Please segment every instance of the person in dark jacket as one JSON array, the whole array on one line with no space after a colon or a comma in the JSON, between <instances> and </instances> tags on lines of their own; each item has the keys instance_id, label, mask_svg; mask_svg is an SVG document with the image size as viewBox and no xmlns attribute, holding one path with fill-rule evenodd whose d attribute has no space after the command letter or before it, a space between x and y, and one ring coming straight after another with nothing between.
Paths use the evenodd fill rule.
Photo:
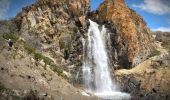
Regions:
<instances>
[{"instance_id":1,"label":"person in dark jacket","mask_svg":"<svg viewBox=\"0 0 170 100\"><path fill-rule=\"evenodd\" d=\"M13 45L13 41L10 39L8 39L8 44L9 48L8 51L11 50L11 49Z\"/></svg>"}]
</instances>

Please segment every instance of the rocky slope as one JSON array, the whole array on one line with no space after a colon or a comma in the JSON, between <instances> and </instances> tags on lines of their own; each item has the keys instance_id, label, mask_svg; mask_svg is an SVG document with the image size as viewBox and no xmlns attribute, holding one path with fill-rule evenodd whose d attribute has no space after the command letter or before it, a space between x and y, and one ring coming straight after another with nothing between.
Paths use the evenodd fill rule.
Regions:
<instances>
[{"instance_id":1,"label":"rocky slope","mask_svg":"<svg viewBox=\"0 0 170 100\"><path fill-rule=\"evenodd\" d=\"M0 46L1 53L0 51L0 100L62 100L60 99L69 100L73 100L77 99L82 98L82 100L93 100L96 98L92 97L82 96L82 91L74 87L69 83L65 80L65 77L60 75L59 72L51 68L51 66L47 65L46 65L44 60L39 61L35 59L35 55L29 54L24 46L25 46L20 39L16 41L12 49L8 51L8 47L4 40L0 39L2 44L2 40L5 43ZM58 66L54 66L52 67L56 67Z\"/></svg>"},{"instance_id":2,"label":"rocky slope","mask_svg":"<svg viewBox=\"0 0 170 100\"><path fill-rule=\"evenodd\" d=\"M158 52L153 54L149 59L145 60L145 61L134 68L127 70L126 69L118 70L114 74L118 83L123 90L131 93L132 97L133 100L169 100L170 98L170 86L169 88L170 82L170 56L168 50L161 46L161 43L157 42L159 43L156 43Z\"/></svg>"},{"instance_id":3,"label":"rocky slope","mask_svg":"<svg viewBox=\"0 0 170 100\"><path fill-rule=\"evenodd\" d=\"M23 99L23 95L30 97L35 95L47 99L60 98L69 99L81 98L86 100L89 99L97 99L93 97L86 97L81 95L81 91L72 86L81 87L82 83L81 71L83 50L82 43L82 38L87 38L88 23L89 25L88 18L96 22L100 25L105 25L110 35L107 42L108 52L110 56L111 62L117 82L119 82L122 91L130 92L134 96L134 100L144 97L143 99L147 99L152 93L156 91L155 96L159 94L158 99L161 97L165 99L169 98L169 85L170 81L168 80L169 76L169 62L168 53L164 52L166 50L156 43L152 36L152 32L151 32L142 18L132 10L128 8L123 0L105 0L96 11L90 12L90 0L37 0L36 3L24 8L12 21L13 22L10 26L9 30L0 31L0 45L1 52L0 57L1 70L0 75L0 88L3 87L1 94L4 100L11 94L13 98L16 94ZM8 47L5 40L9 38L12 38L14 42L14 46L11 51L7 51ZM6 28L7 24L2 24L0 29ZM13 89L12 90L4 91L5 87ZM163 78L165 83L161 82ZM147 83L148 80L152 80L148 83ZM11 29L14 25L16 27ZM26 92L22 91L26 90ZM122 69L124 70L117 70Z\"/></svg>"},{"instance_id":4,"label":"rocky slope","mask_svg":"<svg viewBox=\"0 0 170 100\"><path fill-rule=\"evenodd\" d=\"M170 32L162 32L159 31L155 32L155 39L160 42L161 42L161 43L163 46L164 47L169 51L170 51Z\"/></svg>"},{"instance_id":5,"label":"rocky slope","mask_svg":"<svg viewBox=\"0 0 170 100\"><path fill-rule=\"evenodd\" d=\"M85 33L85 31L82 26L85 24L85 16L89 11L90 5L90 1L88 0L38 0L36 3L30 6L23 8L23 11L16 17L16 21L21 33L21 35L25 40L30 42L39 50L52 58L57 65L61 67L70 72L74 73L80 68L75 68L76 66L80 67L81 61L82 49L81 38Z\"/></svg>"},{"instance_id":6,"label":"rocky slope","mask_svg":"<svg viewBox=\"0 0 170 100\"><path fill-rule=\"evenodd\" d=\"M158 31L160 32L154 32L154 36L156 41L155 46L157 47L156 51L152 52L148 59L134 68L128 70L124 69L120 70L117 70L114 75L115 76L118 83L123 90L126 91L130 92L130 93L135 96L131 99L137 100L135 99L146 100L169 100L170 98L170 86L169 88L170 82L170 47L169 49L170 41L170 36L169 32L162 32Z\"/></svg>"}]
</instances>

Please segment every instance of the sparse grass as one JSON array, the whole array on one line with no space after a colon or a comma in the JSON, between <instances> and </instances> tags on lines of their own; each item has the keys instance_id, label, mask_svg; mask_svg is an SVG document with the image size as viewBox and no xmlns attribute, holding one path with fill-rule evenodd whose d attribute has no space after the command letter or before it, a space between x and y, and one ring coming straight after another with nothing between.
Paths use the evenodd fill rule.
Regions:
<instances>
[{"instance_id":1,"label":"sparse grass","mask_svg":"<svg viewBox=\"0 0 170 100\"><path fill-rule=\"evenodd\" d=\"M4 33L2 36L3 38L7 40L10 39L15 42L19 39L19 37L17 33Z\"/></svg>"},{"instance_id":2,"label":"sparse grass","mask_svg":"<svg viewBox=\"0 0 170 100\"><path fill-rule=\"evenodd\" d=\"M50 65L50 69L52 69L55 73L56 71L58 75L64 77L63 72L63 70L56 65L53 60L47 57L43 57L43 61L44 61L46 65Z\"/></svg>"},{"instance_id":3,"label":"sparse grass","mask_svg":"<svg viewBox=\"0 0 170 100\"><path fill-rule=\"evenodd\" d=\"M3 85L0 83L0 92L2 92L8 89Z\"/></svg>"},{"instance_id":4,"label":"sparse grass","mask_svg":"<svg viewBox=\"0 0 170 100\"><path fill-rule=\"evenodd\" d=\"M57 72L59 76L65 76L63 74L63 70L58 67L54 62L53 60L48 57L45 56L41 53L36 51L36 50L32 44L24 42L24 48L27 50L28 54L33 54L34 59L37 61L43 60L45 64L45 66L43 66L45 70L46 68L46 66L49 65L51 69L55 72Z\"/></svg>"},{"instance_id":5,"label":"sparse grass","mask_svg":"<svg viewBox=\"0 0 170 100\"><path fill-rule=\"evenodd\" d=\"M162 41L162 46L169 50L170 52L170 41L164 41L163 43Z\"/></svg>"},{"instance_id":6,"label":"sparse grass","mask_svg":"<svg viewBox=\"0 0 170 100\"><path fill-rule=\"evenodd\" d=\"M32 44L24 42L24 48L27 50L28 54L34 53L35 52L35 48Z\"/></svg>"},{"instance_id":7,"label":"sparse grass","mask_svg":"<svg viewBox=\"0 0 170 100\"><path fill-rule=\"evenodd\" d=\"M53 60L48 57L43 56L41 53L34 53L34 59L38 61L38 60L42 60L42 58L45 64L45 66L43 66L45 70L46 69L46 65L48 65L50 66L50 70L51 68L55 73L56 71L58 75L64 77L63 72L63 70L58 67L54 62Z\"/></svg>"},{"instance_id":8,"label":"sparse grass","mask_svg":"<svg viewBox=\"0 0 170 100\"><path fill-rule=\"evenodd\" d=\"M9 95L12 99L13 100L21 100L21 96L20 98L12 89L8 88L7 88L3 85L0 83L0 92L5 94L7 97L6 97L2 100L9 100L9 96L8 98ZM3 97L3 96L2 95L2 97Z\"/></svg>"},{"instance_id":9,"label":"sparse grass","mask_svg":"<svg viewBox=\"0 0 170 100\"><path fill-rule=\"evenodd\" d=\"M54 64L53 60L48 57L43 57L43 60L46 65L51 65L53 62Z\"/></svg>"},{"instance_id":10,"label":"sparse grass","mask_svg":"<svg viewBox=\"0 0 170 100\"><path fill-rule=\"evenodd\" d=\"M63 70L58 67L57 65L53 64L50 66L53 71L58 73L59 76L63 76Z\"/></svg>"},{"instance_id":11,"label":"sparse grass","mask_svg":"<svg viewBox=\"0 0 170 100\"><path fill-rule=\"evenodd\" d=\"M161 52L157 50L155 50L147 57L151 57L156 56L161 54Z\"/></svg>"},{"instance_id":12,"label":"sparse grass","mask_svg":"<svg viewBox=\"0 0 170 100\"><path fill-rule=\"evenodd\" d=\"M38 61L38 60L42 60L43 59L43 55L40 53L36 53L35 51L34 55L34 59Z\"/></svg>"}]
</instances>

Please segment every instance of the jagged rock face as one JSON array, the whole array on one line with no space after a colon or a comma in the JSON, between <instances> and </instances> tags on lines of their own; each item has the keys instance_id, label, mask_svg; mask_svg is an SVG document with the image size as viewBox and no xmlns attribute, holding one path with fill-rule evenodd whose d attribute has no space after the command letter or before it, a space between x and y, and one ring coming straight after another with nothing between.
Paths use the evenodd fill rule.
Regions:
<instances>
[{"instance_id":1,"label":"jagged rock face","mask_svg":"<svg viewBox=\"0 0 170 100\"><path fill-rule=\"evenodd\" d=\"M111 29L113 33L114 31L114 36L111 36L112 45L113 49L113 52L116 52L118 65L125 67L126 66L131 67L129 66L134 66L140 63L145 60L150 53L152 48L152 42L151 33L143 19L133 11L126 6L124 2L124 0L105 0L100 6L97 11L94 12L90 15L92 19L93 19L99 23L104 24L108 23L110 26L110 31Z\"/></svg>"},{"instance_id":2,"label":"jagged rock face","mask_svg":"<svg viewBox=\"0 0 170 100\"><path fill-rule=\"evenodd\" d=\"M37 28L39 30L35 33L42 33L46 31L46 33L50 34L54 34L58 32L56 31L59 31L59 28L63 28L64 26L62 25L75 24L70 22L69 22L72 18L79 17L85 15L88 11L89 13L89 0L38 0L36 3L31 6L23 8L23 10L19 16L18 16L21 21L21 28L23 31L27 30L31 30L36 31Z\"/></svg>"},{"instance_id":3,"label":"jagged rock face","mask_svg":"<svg viewBox=\"0 0 170 100\"><path fill-rule=\"evenodd\" d=\"M18 22L18 26L20 27L21 31L23 37L31 42L35 41L37 42L33 44L38 44L42 45L39 48L46 53L47 52L52 51L50 55L55 59L56 59L56 63L60 64L64 64L63 60L68 60L68 58L71 62L69 63L75 63L79 62L76 60L80 59L77 57L82 54L80 39L83 32L80 33L79 31L83 24L85 20L85 16L89 11L90 5L90 1L88 0L38 0L36 3L30 6L23 8L23 10L16 18L16 22Z\"/></svg>"},{"instance_id":4,"label":"jagged rock face","mask_svg":"<svg viewBox=\"0 0 170 100\"><path fill-rule=\"evenodd\" d=\"M86 19L87 16L101 24L106 24L106 27L113 33L114 33L111 37L111 42L113 62L118 65L124 68L128 68L132 66L136 66L147 58L153 48L153 42L150 30L148 29L146 24L140 16L130 9L125 5L124 0L105 0L95 12L89 15L90 2L90 0L39 0L31 6L24 8L23 10L16 18L19 23L20 28L23 35L28 38L29 35L31 41L33 39L37 42L34 44L41 44L41 48L46 49L43 45L56 45L52 49L63 54L56 55L57 58L62 58L69 59L72 63L81 62L81 57L78 56L82 55L82 50L81 37L86 33L84 30L87 30L87 27L83 27L83 32L82 30L81 32L82 26L87 26ZM62 63L62 59L59 59L60 62L57 63Z\"/></svg>"}]
</instances>

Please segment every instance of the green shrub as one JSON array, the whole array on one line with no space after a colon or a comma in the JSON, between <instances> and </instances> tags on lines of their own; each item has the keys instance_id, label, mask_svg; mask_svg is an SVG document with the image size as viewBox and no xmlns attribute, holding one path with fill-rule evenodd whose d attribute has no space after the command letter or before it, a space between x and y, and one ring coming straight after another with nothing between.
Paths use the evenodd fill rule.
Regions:
<instances>
[{"instance_id":1,"label":"green shrub","mask_svg":"<svg viewBox=\"0 0 170 100\"><path fill-rule=\"evenodd\" d=\"M19 39L19 36L15 33L4 33L2 36L3 38L8 40L9 39L10 39L15 42Z\"/></svg>"},{"instance_id":2,"label":"green shrub","mask_svg":"<svg viewBox=\"0 0 170 100\"><path fill-rule=\"evenodd\" d=\"M53 62L53 60L47 57L43 57L43 60L46 65L51 65Z\"/></svg>"},{"instance_id":3,"label":"green shrub","mask_svg":"<svg viewBox=\"0 0 170 100\"><path fill-rule=\"evenodd\" d=\"M170 41L164 41L163 43L162 41L162 46L169 50L170 52Z\"/></svg>"},{"instance_id":4,"label":"green shrub","mask_svg":"<svg viewBox=\"0 0 170 100\"><path fill-rule=\"evenodd\" d=\"M57 72L59 76L61 76L63 72L64 71L57 66L58 65L53 64L52 63L51 68L54 72Z\"/></svg>"},{"instance_id":5,"label":"green shrub","mask_svg":"<svg viewBox=\"0 0 170 100\"><path fill-rule=\"evenodd\" d=\"M156 56L161 54L160 51L156 50L155 50L152 52L151 53L148 57L151 57Z\"/></svg>"},{"instance_id":6,"label":"green shrub","mask_svg":"<svg viewBox=\"0 0 170 100\"><path fill-rule=\"evenodd\" d=\"M35 49L33 45L29 43L26 43L25 41L24 46L25 50L26 49L29 54L36 52L35 51Z\"/></svg>"},{"instance_id":7,"label":"green shrub","mask_svg":"<svg viewBox=\"0 0 170 100\"><path fill-rule=\"evenodd\" d=\"M43 59L43 55L40 53L34 53L34 59L38 61L38 60L42 60Z\"/></svg>"},{"instance_id":8,"label":"green shrub","mask_svg":"<svg viewBox=\"0 0 170 100\"><path fill-rule=\"evenodd\" d=\"M4 85L0 84L0 92L7 90L7 89Z\"/></svg>"}]
</instances>

